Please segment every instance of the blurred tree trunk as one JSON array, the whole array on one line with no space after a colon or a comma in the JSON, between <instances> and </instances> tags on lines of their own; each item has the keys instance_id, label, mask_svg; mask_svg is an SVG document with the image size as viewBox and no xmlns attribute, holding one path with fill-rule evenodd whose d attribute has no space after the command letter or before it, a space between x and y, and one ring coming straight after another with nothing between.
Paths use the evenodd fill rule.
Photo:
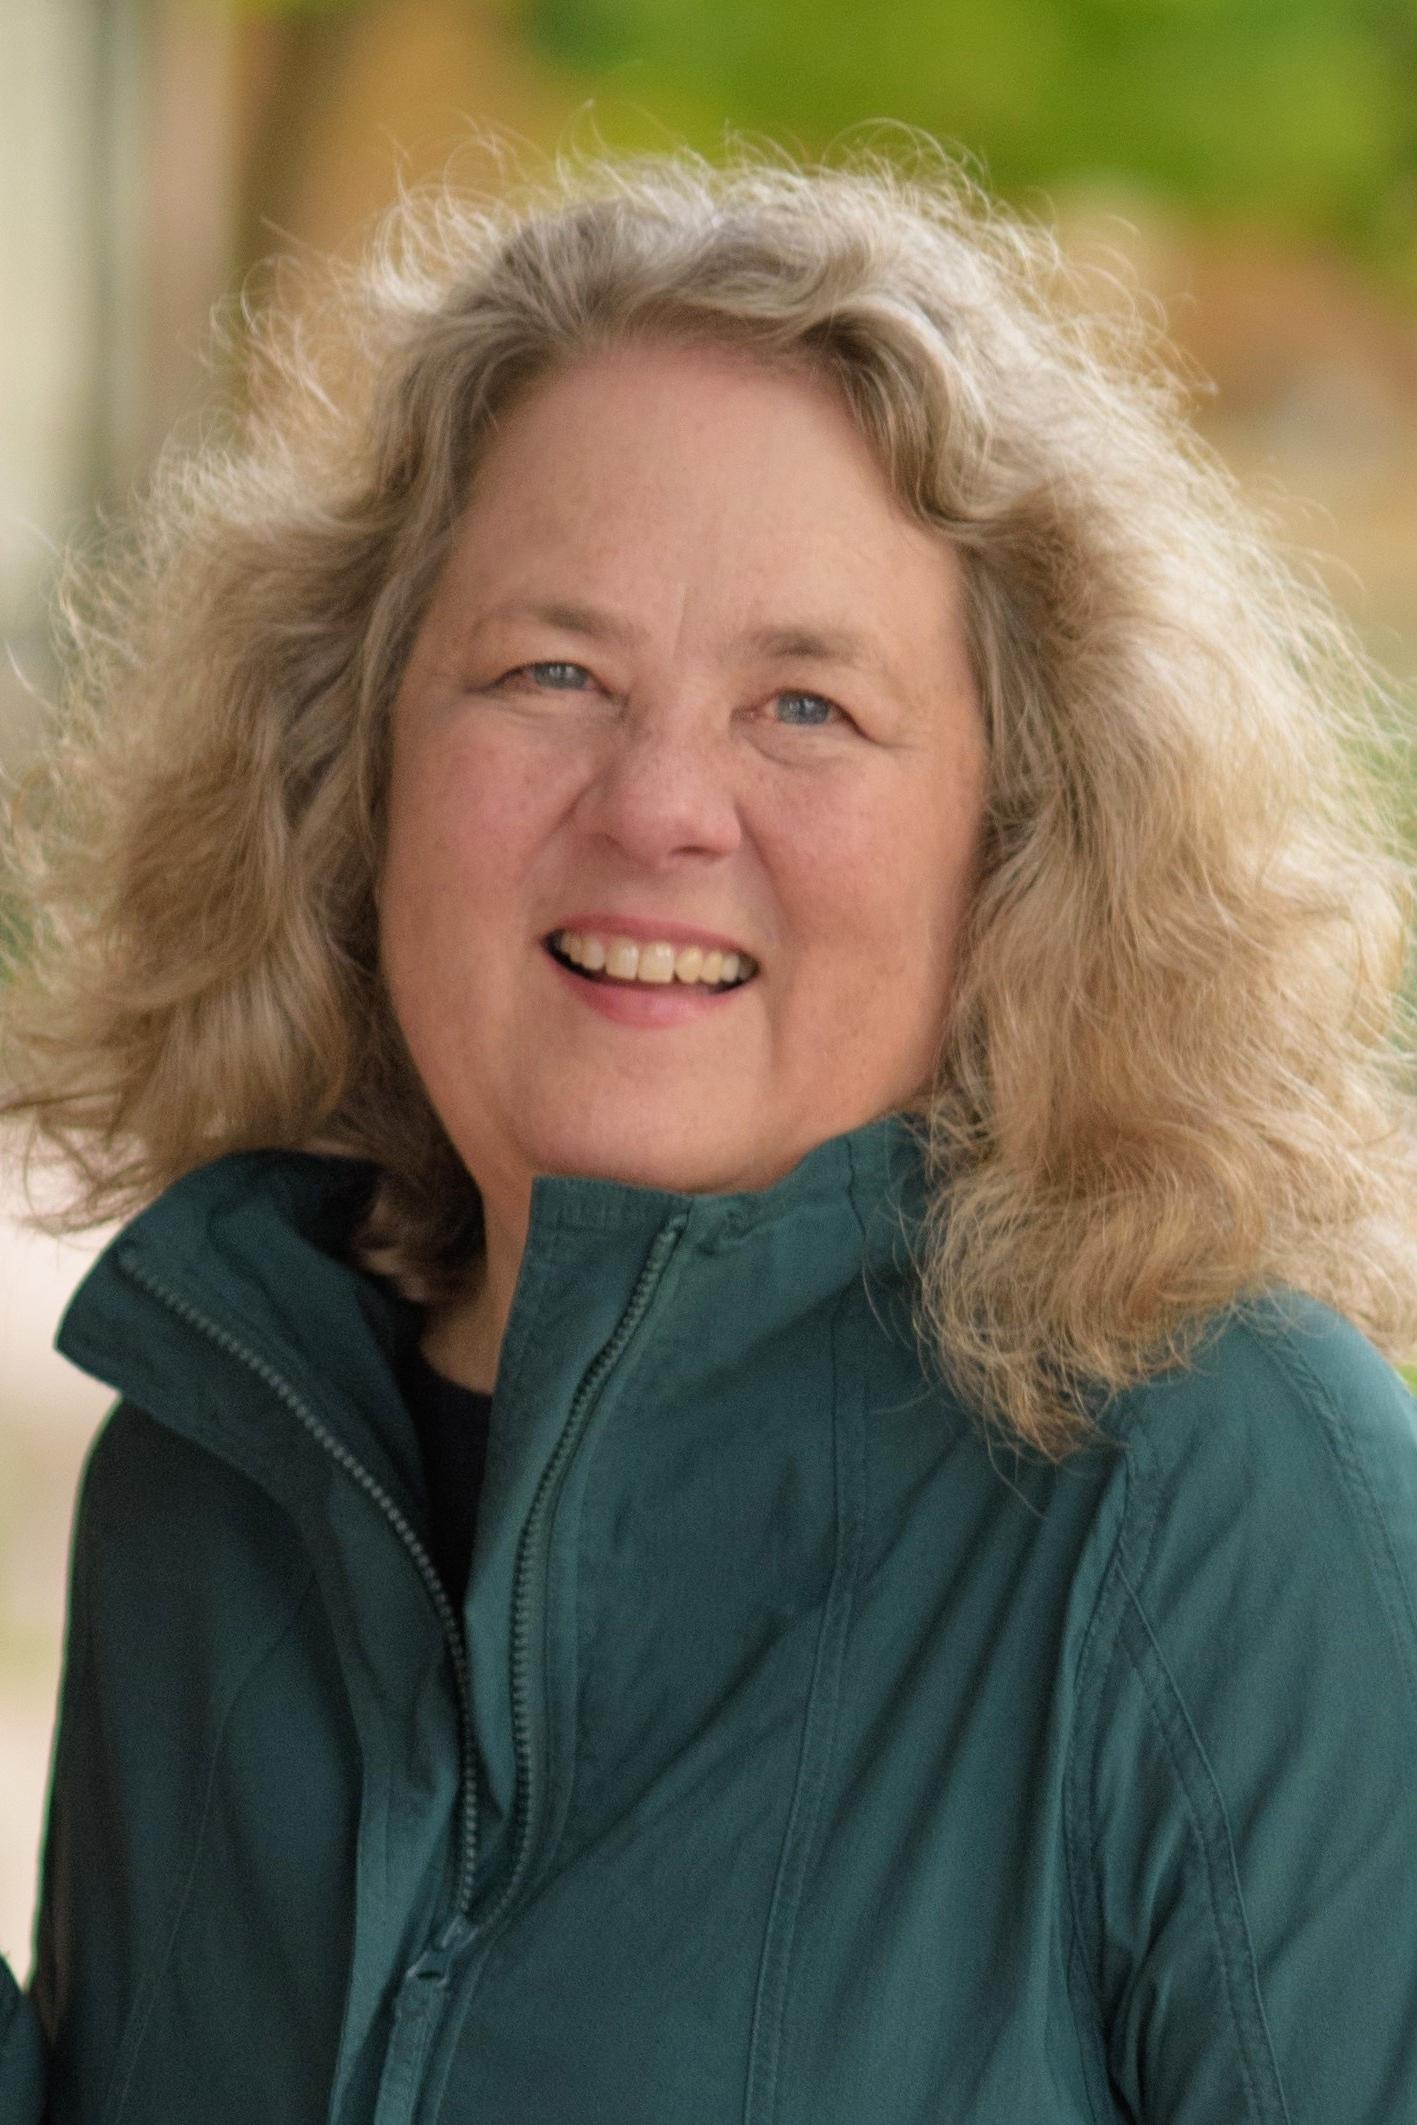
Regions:
<instances>
[{"instance_id":1,"label":"blurred tree trunk","mask_svg":"<svg viewBox=\"0 0 1417 2125\"><path fill-rule=\"evenodd\" d=\"M144 443L150 456L173 425L205 396L204 367L212 309L229 287L234 257L236 152L234 79L235 25L228 0L147 0L148 32L145 198L146 256L143 280L147 297Z\"/></svg>"},{"instance_id":2,"label":"blurred tree trunk","mask_svg":"<svg viewBox=\"0 0 1417 2125\"><path fill-rule=\"evenodd\" d=\"M360 16L369 10L357 0L351 4L309 12L267 14L246 20L241 29L243 136L235 263L242 274L272 251L288 233L291 204L299 192L311 119L338 85L344 59Z\"/></svg>"},{"instance_id":3,"label":"blurred tree trunk","mask_svg":"<svg viewBox=\"0 0 1417 2125\"><path fill-rule=\"evenodd\" d=\"M6 308L0 359L0 772L16 772L27 756L54 684L46 610L56 553L96 509L119 499L141 464L147 335L134 268L143 251L142 149L148 18L146 0L3 0L5 65L0 68L0 278Z\"/></svg>"}]
</instances>

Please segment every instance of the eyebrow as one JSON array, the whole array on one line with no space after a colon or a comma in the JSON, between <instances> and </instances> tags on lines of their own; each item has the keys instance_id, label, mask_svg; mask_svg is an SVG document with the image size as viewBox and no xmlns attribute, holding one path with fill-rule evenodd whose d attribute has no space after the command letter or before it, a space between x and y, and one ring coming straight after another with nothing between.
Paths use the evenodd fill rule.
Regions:
<instances>
[{"instance_id":1,"label":"eyebrow","mask_svg":"<svg viewBox=\"0 0 1417 2125\"><path fill-rule=\"evenodd\" d=\"M869 673L895 686L896 678L872 637L854 630L806 623L774 624L750 630L738 638L738 647L773 661L800 660L835 663ZM484 616L486 620L526 617L587 638L631 647L641 636L641 631L617 616L594 607L559 601L528 601L503 606Z\"/></svg>"}]
</instances>

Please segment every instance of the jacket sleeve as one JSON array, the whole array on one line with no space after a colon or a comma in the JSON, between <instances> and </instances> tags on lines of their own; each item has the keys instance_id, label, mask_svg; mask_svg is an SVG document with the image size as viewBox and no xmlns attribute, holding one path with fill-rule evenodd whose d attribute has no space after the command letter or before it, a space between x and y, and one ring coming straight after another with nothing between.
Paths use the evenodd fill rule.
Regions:
<instances>
[{"instance_id":1,"label":"jacket sleeve","mask_svg":"<svg viewBox=\"0 0 1417 2125\"><path fill-rule=\"evenodd\" d=\"M1417 2118L1417 1409L1401 1381L1357 1331L1317 1303L1294 1298L1282 1324L1229 1326L1181 1389L1159 1398L1130 1438L1124 1528L1098 1616L1084 1878L1112 2090L1143 2125L1387 2125Z\"/></svg>"},{"instance_id":2,"label":"jacket sleeve","mask_svg":"<svg viewBox=\"0 0 1417 2125\"><path fill-rule=\"evenodd\" d=\"M30 2001L20 1990L7 1963L0 1957L0 2125L42 2125L44 2097L44 2070L43 2047L37 2018Z\"/></svg>"}]
</instances>

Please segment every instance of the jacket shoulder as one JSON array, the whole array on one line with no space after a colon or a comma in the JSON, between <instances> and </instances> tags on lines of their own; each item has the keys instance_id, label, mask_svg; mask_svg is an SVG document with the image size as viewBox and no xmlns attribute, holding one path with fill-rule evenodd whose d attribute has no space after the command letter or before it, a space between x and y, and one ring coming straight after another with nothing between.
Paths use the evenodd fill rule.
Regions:
<instances>
[{"instance_id":1,"label":"jacket shoulder","mask_svg":"<svg viewBox=\"0 0 1417 2125\"><path fill-rule=\"evenodd\" d=\"M1245 1302L1211 1323L1187 1366L1158 1375L1121 1400L1105 1426L1125 1447L1131 1476L1123 1545L1136 1569L1155 1569L1169 1526L1174 1540L1186 1523L1224 1525L1244 1500L1247 1546L1292 1542L1290 1565L1299 1574L1357 1543L1384 1577L1402 1549L1413 1571L1417 1563L1417 1402L1399 1374L1357 1327L1325 1303L1287 1289Z\"/></svg>"},{"instance_id":2,"label":"jacket shoulder","mask_svg":"<svg viewBox=\"0 0 1417 2125\"><path fill-rule=\"evenodd\" d=\"M1318 1301L1287 1292L1236 1309L1212 1326L1190 1365L1152 1379L1114 1412L1126 1500L1085 1687L1089 1740L1079 1756L1077 1878L1110 2045L1113 2078L1145 2109L1144 2090L1160 2093L1167 2118L1280 2118L1295 2090L1309 2091L1315 2116L1388 2117L1391 2090L1417 2085L1417 1790L1409 1772L1417 1747L1417 1406L1398 1374L1356 1328Z\"/></svg>"},{"instance_id":3,"label":"jacket shoulder","mask_svg":"<svg viewBox=\"0 0 1417 2125\"><path fill-rule=\"evenodd\" d=\"M193 1677L240 1664L270 1618L288 1615L304 1594L313 1569L286 1515L260 1488L214 1453L189 1440L130 1400L119 1399L100 1426L88 1451L77 1500L72 1541L68 1654L72 1682L91 1659L113 1690L136 1701L151 1689L177 1687L169 1671L160 1686L156 1678L164 1662L187 1661Z\"/></svg>"}]
</instances>

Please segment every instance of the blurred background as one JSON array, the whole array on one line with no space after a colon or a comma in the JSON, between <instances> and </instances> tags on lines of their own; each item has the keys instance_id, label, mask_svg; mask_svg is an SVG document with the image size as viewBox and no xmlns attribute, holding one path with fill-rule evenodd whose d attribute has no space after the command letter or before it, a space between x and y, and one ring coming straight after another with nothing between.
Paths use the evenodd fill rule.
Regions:
<instances>
[{"instance_id":1,"label":"blurred background","mask_svg":"<svg viewBox=\"0 0 1417 2125\"><path fill-rule=\"evenodd\" d=\"M1417 705L1417 0L872 0L499 0L0 0L0 630L0 774L21 773L54 687L46 607L58 549L121 508L174 423L191 431L215 379L205 340L211 310L272 254L353 249L399 185L454 172L480 189L497 185L497 156L468 147L469 128L491 125L517 158L574 146L723 148L729 130L819 155L871 120L905 121L960 149L994 189L1055 224L1082 254L1113 258L1162 309L1194 383L1196 421L1300 549L1315 557L1411 705ZM13 1182L0 1201L0 1949L25 1973L59 1652L69 1515L82 1452L109 1398L48 1350L59 1312L93 1249L26 1234Z\"/></svg>"}]
</instances>

